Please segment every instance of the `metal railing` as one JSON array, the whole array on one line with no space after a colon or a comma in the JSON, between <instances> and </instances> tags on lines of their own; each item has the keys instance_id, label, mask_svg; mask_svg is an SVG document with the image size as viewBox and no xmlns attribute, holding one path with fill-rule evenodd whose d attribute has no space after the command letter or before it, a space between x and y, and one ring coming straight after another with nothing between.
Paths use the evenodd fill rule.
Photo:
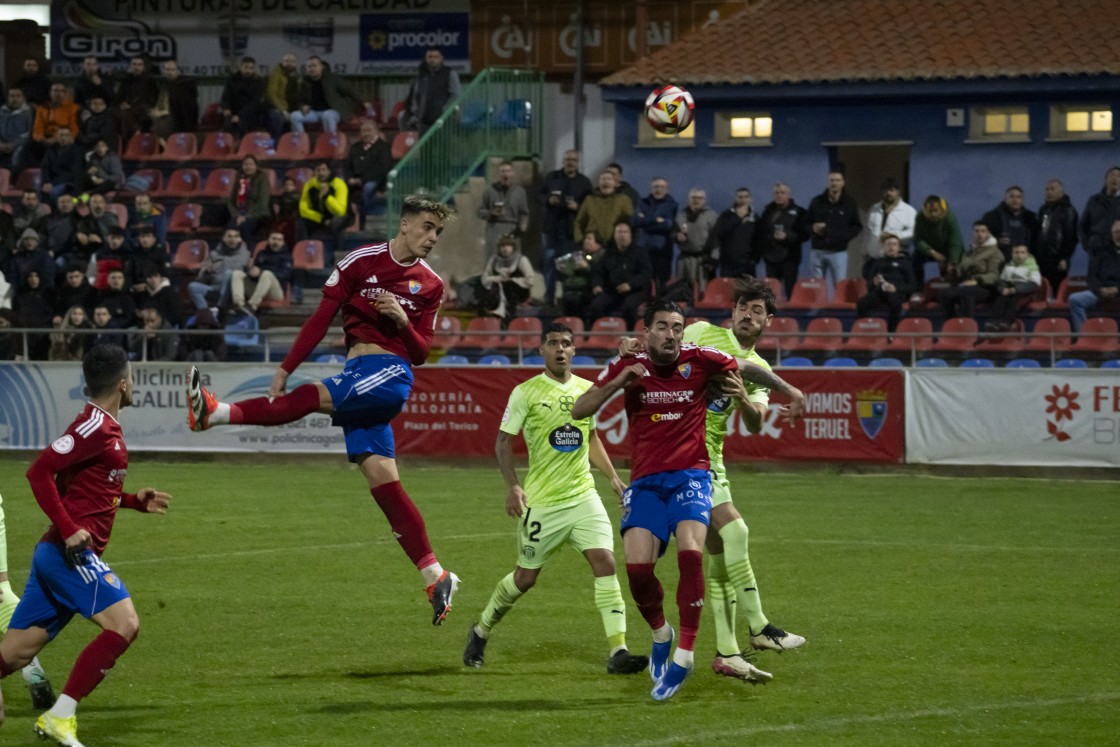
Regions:
<instances>
[{"instance_id":1,"label":"metal railing","mask_svg":"<svg viewBox=\"0 0 1120 747\"><path fill-rule=\"evenodd\" d=\"M445 202L491 157L517 158L535 158L541 156L543 135L543 72L488 67L474 78L388 174L386 193L388 226L396 224L404 197L416 193L423 193Z\"/></svg>"}]
</instances>

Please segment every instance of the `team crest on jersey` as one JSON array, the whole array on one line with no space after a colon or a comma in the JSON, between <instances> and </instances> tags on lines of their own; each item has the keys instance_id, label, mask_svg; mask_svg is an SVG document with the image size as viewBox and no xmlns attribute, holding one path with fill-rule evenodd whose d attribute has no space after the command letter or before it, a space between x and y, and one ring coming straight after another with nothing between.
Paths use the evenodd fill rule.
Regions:
<instances>
[{"instance_id":1,"label":"team crest on jersey","mask_svg":"<svg viewBox=\"0 0 1120 747\"><path fill-rule=\"evenodd\" d=\"M686 363L678 366L678 370L682 377L686 379L690 376L692 368L691 363Z\"/></svg>"},{"instance_id":2,"label":"team crest on jersey","mask_svg":"<svg viewBox=\"0 0 1120 747\"><path fill-rule=\"evenodd\" d=\"M102 576L102 580L109 585L117 589L121 589L121 583L118 577L116 577L114 573L108 572L110 573L106 573Z\"/></svg>"},{"instance_id":3,"label":"team crest on jersey","mask_svg":"<svg viewBox=\"0 0 1120 747\"><path fill-rule=\"evenodd\" d=\"M414 280L410 280L408 285L410 293L414 294L419 292L422 288L422 284L418 281Z\"/></svg>"},{"instance_id":4,"label":"team crest on jersey","mask_svg":"<svg viewBox=\"0 0 1120 747\"><path fill-rule=\"evenodd\" d=\"M67 454L74 448L74 440L72 436L68 434L66 434L55 440L52 444L52 449L60 454Z\"/></svg>"}]
</instances>

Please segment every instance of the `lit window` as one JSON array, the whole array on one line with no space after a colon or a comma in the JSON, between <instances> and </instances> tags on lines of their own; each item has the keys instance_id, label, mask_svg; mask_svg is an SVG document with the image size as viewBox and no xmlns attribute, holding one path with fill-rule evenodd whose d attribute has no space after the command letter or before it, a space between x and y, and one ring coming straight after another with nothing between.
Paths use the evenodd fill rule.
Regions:
<instances>
[{"instance_id":1,"label":"lit window","mask_svg":"<svg viewBox=\"0 0 1120 747\"><path fill-rule=\"evenodd\" d=\"M672 134L663 133L656 130L646 120L644 112L641 112L638 126L638 146L665 147L695 147L695 129L696 123L695 118L686 129L678 133Z\"/></svg>"},{"instance_id":2,"label":"lit window","mask_svg":"<svg viewBox=\"0 0 1120 747\"><path fill-rule=\"evenodd\" d=\"M1102 105L1058 105L1051 107L1050 122L1050 140L1093 140L1110 139L1112 134L1113 120L1111 107Z\"/></svg>"},{"instance_id":3,"label":"lit window","mask_svg":"<svg viewBox=\"0 0 1120 747\"><path fill-rule=\"evenodd\" d=\"M768 146L772 144L770 140L773 129L773 120L769 113L729 112L720 112L715 115L715 144L725 146Z\"/></svg>"},{"instance_id":4,"label":"lit window","mask_svg":"<svg viewBox=\"0 0 1120 747\"><path fill-rule=\"evenodd\" d=\"M1030 140L1030 116L1026 107L979 107L972 110L970 119L969 142L1025 142Z\"/></svg>"}]
</instances>

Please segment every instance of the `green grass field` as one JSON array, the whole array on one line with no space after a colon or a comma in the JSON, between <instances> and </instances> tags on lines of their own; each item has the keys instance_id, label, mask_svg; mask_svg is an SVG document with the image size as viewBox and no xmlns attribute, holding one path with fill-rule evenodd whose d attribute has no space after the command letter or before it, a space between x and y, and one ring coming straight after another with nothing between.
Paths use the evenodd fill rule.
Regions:
<instances>
[{"instance_id":1,"label":"green grass field","mask_svg":"<svg viewBox=\"0 0 1120 747\"><path fill-rule=\"evenodd\" d=\"M810 639L799 652L760 654L757 664L775 675L772 684L757 687L715 676L708 667L714 643L708 614L701 629L696 671L673 701L658 705L649 698L649 676L606 676L606 651L586 563L569 551L546 567L537 586L495 630L482 671L460 665L466 627L475 620L497 580L514 566L514 524L505 514L497 469L404 465L405 485L420 504L441 561L465 580L446 625L433 629L420 578L396 545L357 473L343 465L275 459L261 465L173 462L134 456L127 485L133 490L152 484L174 494L172 513L163 518L121 511L106 559L130 587L141 617L142 634L109 677L80 707L80 739L90 747L270 745L781 744L894 745L1115 745L1120 739L1120 495L1116 483L997 479L949 479L907 475L763 474L732 470L737 502L752 528L752 558L770 619ZM0 458L13 586L23 588L32 546L46 524L23 479L28 456ZM0 730L2 745L36 744L27 694L17 677L4 682L8 720ZM95 628L78 619L41 656L58 689ZM648 652L648 629L630 604L628 641L635 652ZM674 624L675 562L659 564Z\"/></svg>"}]
</instances>

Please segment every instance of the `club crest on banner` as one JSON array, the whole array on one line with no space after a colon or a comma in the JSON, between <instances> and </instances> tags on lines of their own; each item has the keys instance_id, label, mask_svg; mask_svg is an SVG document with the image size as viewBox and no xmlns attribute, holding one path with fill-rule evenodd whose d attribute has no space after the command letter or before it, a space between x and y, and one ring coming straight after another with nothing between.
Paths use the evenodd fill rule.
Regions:
<instances>
[{"instance_id":1,"label":"club crest on banner","mask_svg":"<svg viewBox=\"0 0 1120 747\"><path fill-rule=\"evenodd\" d=\"M867 436L872 439L876 438L885 422L889 407L887 392L879 390L867 390L856 393L856 410L861 427Z\"/></svg>"}]
</instances>

